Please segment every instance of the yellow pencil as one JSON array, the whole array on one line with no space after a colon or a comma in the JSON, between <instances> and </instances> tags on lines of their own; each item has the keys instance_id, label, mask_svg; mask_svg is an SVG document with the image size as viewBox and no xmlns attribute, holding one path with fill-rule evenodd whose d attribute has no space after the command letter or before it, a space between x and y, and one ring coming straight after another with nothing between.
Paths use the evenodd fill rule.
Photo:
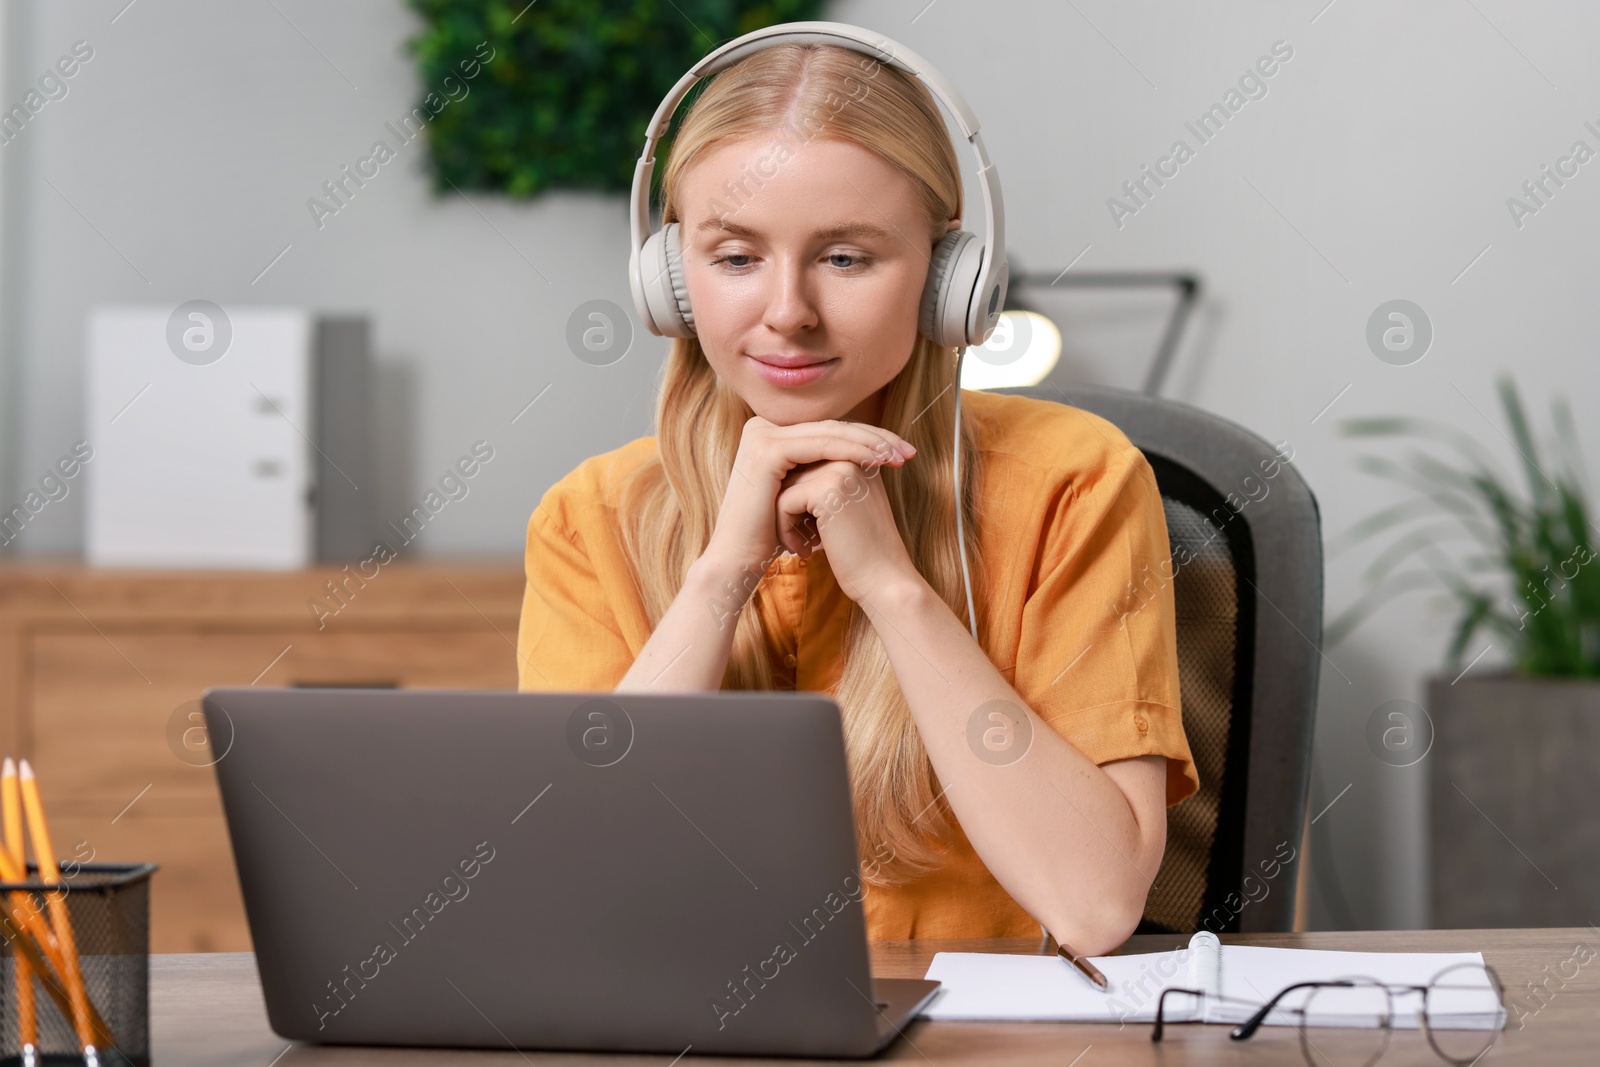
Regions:
<instances>
[{"instance_id":1,"label":"yellow pencil","mask_svg":"<svg viewBox=\"0 0 1600 1067\"><path fill-rule=\"evenodd\" d=\"M46 893L51 923L59 947L61 975L71 1001L73 1022L81 1045L86 1049L97 1044L86 989L83 981L66 903L61 892ZM24 812L32 842L41 881L52 886L61 881L56 857L45 818L34 773L28 761L24 757L20 762L20 788Z\"/></svg>"},{"instance_id":2,"label":"yellow pencil","mask_svg":"<svg viewBox=\"0 0 1600 1067\"><path fill-rule=\"evenodd\" d=\"M73 1010L70 999L62 989L59 980L46 959L41 953L34 939L20 929L17 920L20 913L13 909L10 914L11 922L0 924L0 933L13 943L19 955L30 961L30 967L40 978L42 984L64 1018L71 1017ZM101 1023L100 1031L105 1034L109 1046L109 1034Z\"/></svg>"},{"instance_id":3,"label":"yellow pencil","mask_svg":"<svg viewBox=\"0 0 1600 1067\"><path fill-rule=\"evenodd\" d=\"M3 824L5 847L16 866L25 873L26 866L22 816L15 762L8 754L0 771L0 820ZM37 1043L37 1030L32 969L25 955L19 953L13 958L17 995L19 1040L25 1061L32 1058L27 1053ZM14 907L23 905L29 894L19 890L9 896Z\"/></svg>"},{"instance_id":4,"label":"yellow pencil","mask_svg":"<svg viewBox=\"0 0 1600 1067\"><path fill-rule=\"evenodd\" d=\"M65 1018L74 1018L74 1010L71 1000L63 990L66 983L56 977L65 970L58 942L32 901L31 894L24 892L25 905L7 905L7 921L0 924L0 932L14 943L18 951L24 955ZM8 882L22 882L27 880L13 863L8 850L0 849L0 880ZM106 1046L110 1046L110 1031L90 1001L87 1006L93 1030L103 1038Z\"/></svg>"}]
</instances>

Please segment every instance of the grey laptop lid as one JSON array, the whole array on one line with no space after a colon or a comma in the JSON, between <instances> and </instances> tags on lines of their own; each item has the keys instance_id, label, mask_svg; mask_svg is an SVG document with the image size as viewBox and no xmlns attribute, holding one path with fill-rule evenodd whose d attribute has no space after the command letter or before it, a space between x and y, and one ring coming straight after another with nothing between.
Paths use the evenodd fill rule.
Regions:
<instances>
[{"instance_id":1,"label":"grey laptop lid","mask_svg":"<svg viewBox=\"0 0 1600 1067\"><path fill-rule=\"evenodd\" d=\"M871 979L839 708L823 694L745 692L642 694L226 687L206 690L203 704L271 1027L285 1038L324 1043L865 1057L884 1047L938 988L932 981Z\"/></svg>"}]
</instances>

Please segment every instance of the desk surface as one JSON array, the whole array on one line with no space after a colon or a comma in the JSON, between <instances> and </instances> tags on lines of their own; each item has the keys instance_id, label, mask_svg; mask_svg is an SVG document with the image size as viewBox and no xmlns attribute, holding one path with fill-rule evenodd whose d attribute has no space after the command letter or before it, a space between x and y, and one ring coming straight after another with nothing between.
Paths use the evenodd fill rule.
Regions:
<instances>
[{"instance_id":1,"label":"desk surface","mask_svg":"<svg viewBox=\"0 0 1600 1067\"><path fill-rule=\"evenodd\" d=\"M219 1063L279 1067L298 1065L412 1065L459 1062L551 1065L670 1062L662 1055L356 1048L291 1044L270 1032L252 955L245 953L153 955L151 963L151 1018L154 1062L166 1067ZM1582 927L1556 929L1315 932L1223 936L1224 943L1388 951L1481 951L1505 983L1509 1021L1486 1061L1516 1060L1544 1064L1593 1063L1600 1030L1600 928ZM966 1023L918 1020L876 1060L837 1063L920 1062L959 1064L1079 1064L1088 1067L1110 1064L1303 1064L1293 1027L1265 1027L1246 1043L1230 1042L1222 1024L1174 1027L1159 1046L1151 1043L1148 1024L1119 1026L1081 1023ZM872 945L873 973L888 977L921 977L937 951L1035 952L1039 943L1029 940L879 942ZM1417 1030L1395 1031L1382 1067L1442 1064ZM1187 939L1150 935L1131 938L1122 953L1146 952L1181 947ZM796 1064L809 1061L686 1056L680 1059L729 1067L744 1063ZM1541 989L1540 999L1532 994L1529 983Z\"/></svg>"}]
</instances>

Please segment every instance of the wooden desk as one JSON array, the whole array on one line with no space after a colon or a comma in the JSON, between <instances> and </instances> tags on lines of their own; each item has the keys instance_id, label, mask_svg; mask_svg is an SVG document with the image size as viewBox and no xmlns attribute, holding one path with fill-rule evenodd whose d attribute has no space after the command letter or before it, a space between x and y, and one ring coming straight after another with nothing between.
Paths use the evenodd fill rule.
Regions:
<instances>
[{"instance_id":1,"label":"wooden desk","mask_svg":"<svg viewBox=\"0 0 1600 1067\"><path fill-rule=\"evenodd\" d=\"M252 954L245 953L155 955L151 959L153 1060L165 1067L221 1063L279 1067L298 1065L412 1065L459 1062L550 1065L629 1063L668 1064L670 1056L586 1054L542 1051L469 1051L292 1045L269 1031ZM1581 927L1552 929L1337 932L1225 935L1224 943L1392 951L1481 951L1505 982L1509 1020L1495 1047L1484 1058L1486 1066L1501 1062L1593 1063L1600 1021L1600 929ZM1265 1027L1247 1042L1231 1042L1223 1025L1175 1026L1159 1046L1150 1042L1150 1026L1067 1023L964 1023L918 1020L875 1061L950 1064L1027 1064L1093 1067L1112 1064L1303 1064L1296 1034L1292 1027ZM1038 941L1028 940L880 942L872 946L874 974L892 977L921 977L937 950L1034 952ZM1381 1066L1443 1065L1416 1030L1396 1031ZM1148 935L1131 938L1123 953L1180 948L1185 939ZM726 1067L754 1062L794 1065L803 1061L688 1056L676 1062L702 1062ZM1543 1006L1529 994L1528 983L1546 983ZM1581 944L1589 963L1566 963Z\"/></svg>"}]
</instances>

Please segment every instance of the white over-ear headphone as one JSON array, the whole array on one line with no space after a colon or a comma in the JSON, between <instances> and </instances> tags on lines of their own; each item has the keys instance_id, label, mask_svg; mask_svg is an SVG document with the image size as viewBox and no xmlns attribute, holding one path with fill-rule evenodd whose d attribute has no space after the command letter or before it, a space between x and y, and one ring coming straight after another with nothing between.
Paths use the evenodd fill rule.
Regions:
<instances>
[{"instance_id":1,"label":"white over-ear headphone","mask_svg":"<svg viewBox=\"0 0 1600 1067\"><path fill-rule=\"evenodd\" d=\"M647 140L637 164L632 187L630 282L635 304L646 329L659 336L688 337L695 333L687 289L682 273L678 222L651 233L648 200L656 144L666 132L678 103L696 82L772 45L799 42L828 43L850 48L919 78L949 109L978 158L987 232L982 241L966 230L951 231L934 247L919 316L919 331L943 348L984 344L998 320L1009 278L1004 246L1004 208L995 167L987 158L975 116L957 91L921 57L888 38L848 24L816 21L787 23L754 31L714 50L681 78L661 103L647 130Z\"/></svg>"},{"instance_id":2,"label":"white over-ear headphone","mask_svg":"<svg viewBox=\"0 0 1600 1067\"><path fill-rule=\"evenodd\" d=\"M955 510L970 628L977 641L977 629L962 526L960 482L960 361L969 345L982 345L993 331L1003 307L1009 273L1004 251L1004 210L996 168L988 159L974 114L957 91L920 56L888 38L856 26L834 22L810 21L780 24L746 34L712 51L680 79L660 104L647 129L647 138L633 178L629 278L635 307L646 329L657 336L690 337L696 333L681 261L679 223L673 221L657 232L650 229L649 194L656 145L667 131L676 106L695 83L763 49L792 42L827 43L849 48L920 79L952 114L978 159L986 231L982 241L966 230L950 231L934 246L919 311L919 332L939 346L958 348L955 424Z\"/></svg>"}]
</instances>

